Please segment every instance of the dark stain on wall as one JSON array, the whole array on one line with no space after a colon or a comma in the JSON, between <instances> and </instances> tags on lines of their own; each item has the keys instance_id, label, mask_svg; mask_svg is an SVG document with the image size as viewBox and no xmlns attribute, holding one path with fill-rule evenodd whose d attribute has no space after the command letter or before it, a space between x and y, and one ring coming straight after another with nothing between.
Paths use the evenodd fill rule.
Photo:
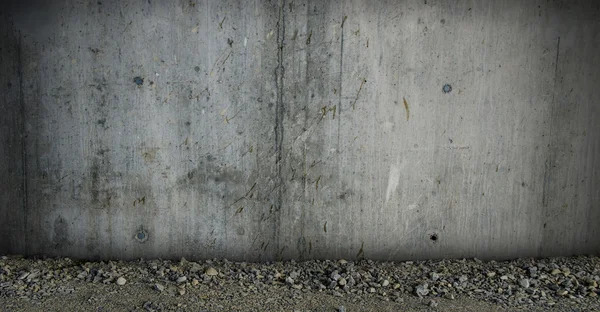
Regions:
<instances>
[{"instance_id":1,"label":"dark stain on wall","mask_svg":"<svg viewBox=\"0 0 600 312\"><path fill-rule=\"evenodd\" d=\"M25 164L26 152L24 143L25 123L25 111L22 86L23 81L22 72L21 44L14 26L13 18L3 9L0 13L0 69L1 73L0 78L0 127L0 236L0 253L23 253L25 244L22 242L28 240L28 234L21 231L25 226L24 221L27 215L26 177Z\"/></svg>"},{"instance_id":2,"label":"dark stain on wall","mask_svg":"<svg viewBox=\"0 0 600 312\"><path fill-rule=\"evenodd\" d=\"M54 230L52 242L54 250L60 250L73 244L72 243L70 238L68 221L60 215L54 220Z\"/></svg>"}]
</instances>

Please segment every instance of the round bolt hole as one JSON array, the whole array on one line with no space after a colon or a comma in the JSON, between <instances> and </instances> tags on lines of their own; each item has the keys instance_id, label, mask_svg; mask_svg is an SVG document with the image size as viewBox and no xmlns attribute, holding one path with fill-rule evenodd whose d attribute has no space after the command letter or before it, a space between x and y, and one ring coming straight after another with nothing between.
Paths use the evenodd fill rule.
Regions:
<instances>
[{"instance_id":1,"label":"round bolt hole","mask_svg":"<svg viewBox=\"0 0 600 312\"><path fill-rule=\"evenodd\" d=\"M443 91L444 93L448 93L452 91L452 89L451 85L447 84L446 83L443 87Z\"/></svg>"},{"instance_id":2,"label":"round bolt hole","mask_svg":"<svg viewBox=\"0 0 600 312\"><path fill-rule=\"evenodd\" d=\"M133 80L134 83L139 86L143 85L144 80L140 77L135 77Z\"/></svg>"},{"instance_id":3,"label":"round bolt hole","mask_svg":"<svg viewBox=\"0 0 600 312\"><path fill-rule=\"evenodd\" d=\"M148 235L147 234L144 230L141 230L137 232L135 236L135 239L142 243L146 241L148 239Z\"/></svg>"},{"instance_id":4,"label":"round bolt hole","mask_svg":"<svg viewBox=\"0 0 600 312\"><path fill-rule=\"evenodd\" d=\"M435 233L430 235L430 240L434 242L436 242L438 239L438 235Z\"/></svg>"}]
</instances>

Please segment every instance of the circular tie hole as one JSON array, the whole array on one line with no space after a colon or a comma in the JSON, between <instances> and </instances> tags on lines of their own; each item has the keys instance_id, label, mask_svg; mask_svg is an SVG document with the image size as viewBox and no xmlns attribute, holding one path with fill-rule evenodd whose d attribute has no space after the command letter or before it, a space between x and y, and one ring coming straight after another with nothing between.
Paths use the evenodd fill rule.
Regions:
<instances>
[{"instance_id":1,"label":"circular tie hole","mask_svg":"<svg viewBox=\"0 0 600 312\"><path fill-rule=\"evenodd\" d=\"M147 241L148 237L147 233L143 230L141 230L137 232L135 236L135 239L142 243L145 243L143 242Z\"/></svg>"},{"instance_id":2,"label":"circular tie hole","mask_svg":"<svg viewBox=\"0 0 600 312\"><path fill-rule=\"evenodd\" d=\"M431 241L436 242L438 239L438 235L434 233L435 234L432 234L430 235L430 239Z\"/></svg>"},{"instance_id":3,"label":"circular tie hole","mask_svg":"<svg viewBox=\"0 0 600 312\"><path fill-rule=\"evenodd\" d=\"M444 93L448 93L452 91L452 88L450 84L446 84L442 87L444 88L442 89Z\"/></svg>"}]
</instances>

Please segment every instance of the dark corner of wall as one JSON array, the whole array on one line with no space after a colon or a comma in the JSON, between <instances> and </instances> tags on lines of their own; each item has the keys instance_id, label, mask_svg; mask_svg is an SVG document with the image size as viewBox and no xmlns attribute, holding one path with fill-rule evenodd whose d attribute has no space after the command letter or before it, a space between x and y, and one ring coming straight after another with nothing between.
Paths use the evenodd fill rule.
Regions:
<instances>
[{"instance_id":1,"label":"dark corner of wall","mask_svg":"<svg viewBox=\"0 0 600 312\"><path fill-rule=\"evenodd\" d=\"M24 114L22 100L20 69L21 66L19 40L11 13L11 6L0 7L0 73L0 122L0 255L23 252L17 244L20 240L18 236L22 231L25 204L24 165Z\"/></svg>"}]
</instances>

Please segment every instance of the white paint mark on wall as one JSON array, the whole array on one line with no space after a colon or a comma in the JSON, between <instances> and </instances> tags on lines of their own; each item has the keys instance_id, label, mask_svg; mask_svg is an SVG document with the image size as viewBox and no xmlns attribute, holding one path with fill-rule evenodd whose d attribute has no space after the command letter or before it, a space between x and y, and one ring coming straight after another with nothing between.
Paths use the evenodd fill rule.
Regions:
<instances>
[{"instance_id":1,"label":"white paint mark on wall","mask_svg":"<svg viewBox=\"0 0 600 312\"><path fill-rule=\"evenodd\" d=\"M392 165L390 169L390 171L387 189L386 194L386 203L388 202L398 186L400 177L400 172L401 166L399 165Z\"/></svg>"},{"instance_id":2,"label":"white paint mark on wall","mask_svg":"<svg viewBox=\"0 0 600 312\"><path fill-rule=\"evenodd\" d=\"M244 47L248 46L247 45L247 42L248 40L246 36L244 39Z\"/></svg>"},{"instance_id":3,"label":"white paint mark on wall","mask_svg":"<svg viewBox=\"0 0 600 312\"><path fill-rule=\"evenodd\" d=\"M422 193L413 204L408 205L408 207L407 207L409 211L414 209L419 208L419 204L420 200L423 195Z\"/></svg>"}]
</instances>

